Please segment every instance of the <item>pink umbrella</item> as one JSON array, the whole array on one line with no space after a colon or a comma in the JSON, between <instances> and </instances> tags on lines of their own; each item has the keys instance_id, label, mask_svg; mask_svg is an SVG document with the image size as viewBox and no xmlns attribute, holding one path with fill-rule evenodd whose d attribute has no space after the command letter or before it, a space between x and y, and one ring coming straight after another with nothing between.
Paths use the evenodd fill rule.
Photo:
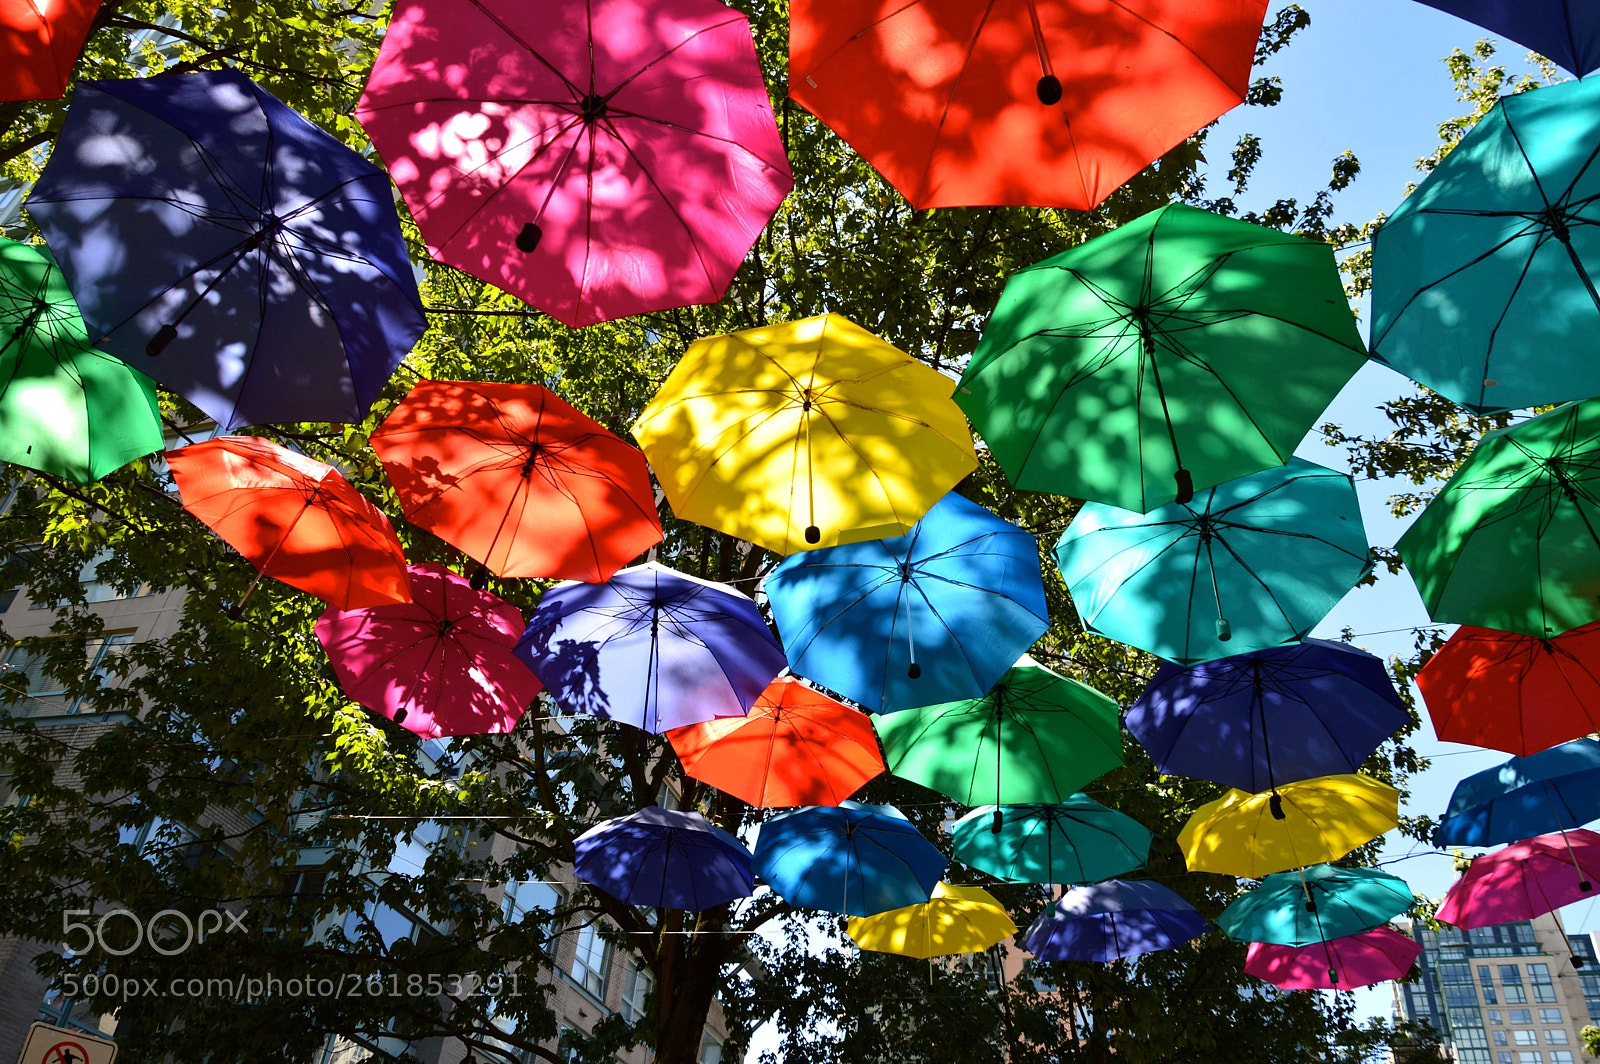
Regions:
<instances>
[{"instance_id":1,"label":"pink umbrella","mask_svg":"<svg viewBox=\"0 0 1600 1064\"><path fill-rule=\"evenodd\" d=\"M1512 843L1501 850L1474 858L1464 875L1451 887L1437 913L1438 920L1466 929L1530 919L1569 904L1596 896L1595 881L1600 880L1600 833L1579 829L1542 835Z\"/></svg>"},{"instance_id":2,"label":"pink umbrella","mask_svg":"<svg viewBox=\"0 0 1600 1064\"><path fill-rule=\"evenodd\" d=\"M1349 990L1404 976L1421 953L1421 945L1411 938L1386 926L1359 934L1304 946L1253 943L1249 946L1244 968L1247 973L1286 989L1328 989Z\"/></svg>"},{"instance_id":3,"label":"pink umbrella","mask_svg":"<svg viewBox=\"0 0 1600 1064\"><path fill-rule=\"evenodd\" d=\"M511 653L525 626L520 610L491 594L472 588L466 579L435 563L408 566L414 603L342 611L331 606L316 623L317 632L347 696L424 738L509 732L542 689L541 681Z\"/></svg>"},{"instance_id":4,"label":"pink umbrella","mask_svg":"<svg viewBox=\"0 0 1600 1064\"><path fill-rule=\"evenodd\" d=\"M436 258L514 294L573 327L635 314L720 300L747 252L793 183L744 15L714 0L399 0L357 114L382 156Z\"/></svg>"}]
</instances>

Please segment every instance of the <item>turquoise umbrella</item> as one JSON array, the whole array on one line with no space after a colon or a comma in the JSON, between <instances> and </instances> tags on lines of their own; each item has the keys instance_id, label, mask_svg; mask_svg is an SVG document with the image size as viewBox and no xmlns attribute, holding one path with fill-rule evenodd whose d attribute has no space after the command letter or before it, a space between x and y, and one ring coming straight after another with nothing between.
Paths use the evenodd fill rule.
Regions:
<instances>
[{"instance_id":1,"label":"turquoise umbrella","mask_svg":"<svg viewBox=\"0 0 1600 1064\"><path fill-rule=\"evenodd\" d=\"M1235 480L1197 494L1192 504L1170 504L1145 515L1100 504L1086 504L1060 539L1055 553L1082 622L1094 632L1184 664L1299 642L1369 570L1369 549L1351 477L1297 458L1285 466Z\"/></svg>"},{"instance_id":2,"label":"turquoise umbrella","mask_svg":"<svg viewBox=\"0 0 1600 1064\"><path fill-rule=\"evenodd\" d=\"M1278 873L1265 877L1256 888L1236 899L1219 916L1216 923L1235 941L1304 946L1373 930L1412 907L1414 900L1409 886L1399 878L1372 868L1345 868L1321 864L1294 871Z\"/></svg>"},{"instance_id":3,"label":"turquoise umbrella","mask_svg":"<svg viewBox=\"0 0 1600 1064\"><path fill-rule=\"evenodd\" d=\"M1152 833L1127 815L1107 807L1080 793L1059 804L1037 805L979 806L958 820L951 828L955 858L996 878L1009 882L1086 884L1117 877L1146 866ZM1002 814L997 832L995 814Z\"/></svg>"}]
</instances>

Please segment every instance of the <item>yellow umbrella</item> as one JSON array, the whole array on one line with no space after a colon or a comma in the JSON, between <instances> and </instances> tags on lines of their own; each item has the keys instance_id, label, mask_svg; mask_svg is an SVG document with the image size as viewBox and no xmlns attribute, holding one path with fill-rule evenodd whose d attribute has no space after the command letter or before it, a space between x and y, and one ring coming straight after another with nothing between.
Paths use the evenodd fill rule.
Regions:
<instances>
[{"instance_id":1,"label":"yellow umbrella","mask_svg":"<svg viewBox=\"0 0 1600 1064\"><path fill-rule=\"evenodd\" d=\"M693 343L644 411L633 429L678 517L700 523L783 554L840 543L901 535L978 464L966 417L951 399L955 382L839 315L829 314L796 322L704 338Z\"/></svg>"},{"instance_id":2,"label":"yellow umbrella","mask_svg":"<svg viewBox=\"0 0 1600 1064\"><path fill-rule=\"evenodd\" d=\"M923 959L953 954L980 952L1016 933L1018 929L998 900L981 888L940 882L936 885L930 900L867 917L851 917L848 923L848 934L861 948Z\"/></svg>"},{"instance_id":3,"label":"yellow umbrella","mask_svg":"<svg viewBox=\"0 0 1600 1064\"><path fill-rule=\"evenodd\" d=\"M1178 839L1189 869L1254 878L1337 859L1398 825L1398 791L1374 778L1352 774L1338 774L1292 783L1256 795L1234 788L1220 799L1199 808L1181 831Z\"/></svg>"}]
</instances>

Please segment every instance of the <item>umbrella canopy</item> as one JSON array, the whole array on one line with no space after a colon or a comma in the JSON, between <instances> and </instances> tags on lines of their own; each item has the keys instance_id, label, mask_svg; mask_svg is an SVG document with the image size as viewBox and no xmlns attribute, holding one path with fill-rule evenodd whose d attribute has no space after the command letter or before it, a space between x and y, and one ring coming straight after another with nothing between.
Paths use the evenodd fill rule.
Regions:
<instances>
[{"instance_id":1,"label":"umbrella canopy","mask_svg":"<svg viewBox=\"0 0 1600 1064\"><path fill-rule=\"evenodd\" d=\"M783 654L753 601L732 588L650 563L623 570L602 585L570 581L546 591L514 651L544 683L560 707L569 712L591 714L657 733L722 716L743 716L785 664Z\"/></svg>"},{"instance_id":2,"label":"umbrella canopy","mask_svg":"<svg viewBox=\"0 0 1600 1064\"><path fill-rule=\"evenodd\" d=\"M1489 432L1396 544L1433 620L1482 626L1547 639L1600 618L1600 411L1600 400L1565 405L1509 428Z\"/></svg>"},{"instance_id":3,"label":"umbrella canopy","mask_svg":"<svg viewBox=\"0 0 1600 1064\"><path fill-rule=\"evenodd\" d=\"M1146 865L1152 834L1138 822L1079 793L1060 803L1047 805L978 806L955 822L951 829L956 859L1004 881L1027 883L1091 883L1132 872ZM999 831L994 831L996 812L1002 814Z\"/></svg>"},{"instance_id":4,"label":"umbrella canopy","mask_svg":"<svg viewBox=\"0 0 1600 1064\"><path fill-rule=\"evenodd\" d=\"M931 0L887 6L868 0L795 0L790 14L790 93L868 159L917 209L990 204L1092 209L1140 170L1244 99L1267 0L1193 0L1180 6L1140 0L1106 4L1072 0Z\"/></svg>"},{"instance_id":5,"label":"umbrella canopy","mask_svg":"<svg viewBox=\"0 0 1600 1064\"><path fill-rule=\"evenodd\" d=\"M950 400L953 381L841 316L831 314L791 323L704 338L693 343L641 415L634 429L677 515L784 554L842 542L903 534L978 464L970 431L961 410Z\"/></svg>"},{"instance_id":6,"label":"umbrella canopy","mask_svg":"<svg viewBox=\"0 0 1600 1064\"><path fill-rule=\"evenodd\" d=\"M770 816L762 823L754 853L754 869L778 895L795 907L866 917L928 901L947 866L947 859L899 811L889 807L845 801L834 807L807 807Z\"/></svg>"},{"instance_id":7,"label":"umbrella canopy","mask_svg":"<svg viewBox=\"0 0 1600 1064\"><path fill-rule=\"evenodd\" d=\"M983 696L1050 626L1035 536L953 493L940 501L904 536L808 551L783 560L762 584L794 670L878 713Z\"/></svg>"},{"instance_id":8,"label":"umbrella canopy","mask_svg":"<svg viewBox=\"0 0 1600 1064\"><path fill-rule=\"evenodd\" d=\"M673 730L666 733L686 774L759 808L838 805L871 779L886 771L870 718L789 676L780 676L769 685L745 716L720 718Z\"/></svg>"},{"instance_id":9,"label":"umbrella canopy","mask_svg":"<svg viewBox=\"0 0 1600 1064\"><path fill-rule=\"evenodd\" d=\"M1357 771L1376 747L1411 719L1381 658L1342 642L1308 638L1304 643L1267 649L1183 667L1165 662L1123 721L1163 773L1207 779L1247 791L1261 791L1297 780Z\"/></svg>"},{"instance_id":10,"label":"umbrella canopy","mask_svg":"<svg viewBox=\"0 0 1600 1064\"><path fill-rule=\"evenodd\" d=\"M1179 833L1178 841L1190 871L1206 871L1254 879L1308 865L1333 861L1399 825L1397 789L1369 777L1345 773L1286 784L1277 790L1254 794L1235 789L1196 810Z\"/></svg>"},{"instance_id":11,"label":"umbrella canopy","mask_svg":"<svg viewBox=\"0 0 1600 1064\"><path fill-rule=\"evenodd\" d=\"M1142 513L1214 485L1285 463L1340 389L1363 364L1365 352L1329 245L1175 203L1019 272L1010 279L961 380L956 397L1016 487L1103 502Z\"/></svg>"},{"instance_id":12,"label":"umbrella canopy","mask_svg":"<svg viewBox=\"0 0 1600 1064\"><path fill-rule=\"evenodd\" d=\"M1514 757L1494 767L1469 775L1457 785L1435 834L1435 844L1441 847L1484 846L1512 842L1548 832L1573 829L1600 817L1600 740L1582 738L1524 757Z\"/></svg>"},{"instance_id":13,"label":"umbrella canopy","mask_svg":"<svg viewBox=\"0 0 1600 1064\"><path fill-rule=\"evenodd\" d=\"M0 239L0 459L86 485L137 458L161 450L164 444L154 385L146 376L90 345L81 316L53 258L45 247Z\"/></svg>"},{"instance_id":14,"label":"umbrella canopy","mask_svg":"<svg viewBox=\"0 0 1600 1064\"><path fill-rule=\"evenodd\" d=\"M58 0L52 3L33 0L0 0L0 102L57 99L64 94L73 69L87 39L101 0Z\"/></svg>"},{"instance_id":15,"label":"umbrella canopy","mask_svg":"<svg viewBox=\"0 0 1600 1064\"><path fill-rule=\"evenodd\" d=\"M1324 864L1265 877L1258 886L1235 899L1218 917L1217 924L1233 940L1303 946L1373 930L1412 907L1414 900L1408 885L1398 877L1370 868L1342 868Z\"/></svg>"},{"instance_id":16,"label":"umbrella canopy","mask_svg":"<svg viewBox=\"0 0 1600 1064\"><path fill-rule=\"evenodd\" d=\"M1461 878L1450 888L1438 911L1438 920L1466 929L1532 919L1571 903L1596 897L1596 883L1600 883L1600 834L1580 829L1526 838L1496 852L1475 857Z\"/></svg>"},{"instance_id":17,"label":"umbrella canopy","mask_svg":"<svg viewBox=\"0 0 1600 1064\"><path fill-rule=\"evenodd\" d=\"M712 0L399 0L356 114L390 169L434 257L522 298L571 326L720 299L750 247L793 183L744 14Z\"/></svg>"},{"instance_id":18,"label":"umbrella canopy","mask_svg":"<svg viewBox=\"0 0 1600 1064\"><path fill-rule=\"evenodd\" d=\"M1600 68L1600 10L1584 0L1420 0L1425 4L1475 23L1494 34L1506 37L1540 54L1581 77Z\"/></svg>"},{"instance_id":19,"label":"umbrella canopy","mask_svg":"<svg viewBox=\"0 0 1600 1064\"><path fill-rule=\"evenodd\" d=\"M1115 880L1075 887L1065 893L1033 923L1018 944L1041 960L1107 962L1172 948L1205 933L1210 926L1195 909L1172 890L1155 882Z\"/></svg>"},{"instance_id":20,"label":"umbrella canopy","mask_svg":"<svg viewBox=\"0 0 1600 1064\"><path fill-rule=\"evenodd\" d=\"M925 785L969 806L986 802L1001 805L1062 802L1090 781L1123 764L1118 703L1081 682L1057 675L1026 656L981 697L939 704L876 717L874 721L891 773Z\"/></svg>"},{"instance_id":21,"label":"umbrella canopy","mask_svg":"<svg viewBox=\"0 0 1600 1064\"><path fill-rule=\"evenodd\" d=\"M750 896L754 887L750 852L734 835L712 824L696 812L668 810L652 806L623 817L603 821L574 840L574 876L631 905L696 912Z\"/></svg>"},{"instance_id":22,"label":"umbrella canopy","mask_svg":"<svg viewBox=\"0 0 1600 1064\"><path fill-rule=\"evenodd\" d=\"M425 739L510 732L543 688L539 681L511 652L524 628L521 611L493 595L472 588L467 580L433 562L408 567L412 604L384 605L346 611L330 606L315 627L346 695Z\"/></svg>"},{"instance_id":23,"label":"umbrella canopy","mask_svg":"<svg viewBox=\"0 0 1600 1064\"><path fill-rule=\"evenodd\" d=\"M1288 464L1201 492L1191 504L1170 504L1145 515L1096 503L1084 505L1057 544L1055 554L1081 620L1091 631L1175 661L1191 663L1300 641L1370 569L1369 552L1354 485L1349 476L1294 457Z\"/></svg>"},{"instance_id":24,"label":"umbrella canopy","mask_svg":"<svg viewBox=\"0 0 1600 1064\"><path fill-rule=\"evenodd\" d=\"M939 882L929 900L871 916L850 918L847 924L848 936L862 949L889 953L921 959L987 950L1014 934L1018 929L1001 903L982 888Z\"/></svg>"},{"instance_id":25,"label":"umbrella canopy","mask_svg":"<svg viewBox=\"0 0 1600 1064\"><path fill-rule=\"evenodd\" d=\"M1550 639L1469 626L1460 627L1430 659L1416 678L1439 739L1527 755L1600 730L1600 622L1594 622Z\"/></svg>"},{"instance_id":26,"label":"umbrella canopy","mask_svg":"<svg viewBox=\"0 0 1600 1064\"><path fill-rule=\"evenodd\" d=\"M1600 296L1593 276L1600 263L1600 170L1592 164L1600 145L1600 83L1571 81L1537 92L1503 96L1378 229L1372 249L1373 351L1396 369L1453 400L1478 410L1517 409L1600 394L1600 371L1591 355L1591 338L1600 326ZM1600 28L1600 18L1591 11L1587 19ZM1534 2L1519 7L1552 6Z\"/></svg>"},{"instance_id":27,"label":"umbrella canopy","mask_svg":"<svg viewBox=\"0 0 1600 1064\"><path fill-rule=\"evenodd\" d=\"M259 437L241 436L207 440L165 454L186 510L205 523L263 574L313 595L342 610L412 602L405 556L388 518L354 488L336 469Z\"/></svg>"},{"instance_id":28,"label":"umbrella canopy","mask_svg":"<svg viewBox=\"0 0 1600 1064\"><path fill-rule=\"evenodd\" d=\"M557 578L602 582L663 538L645 458L638 450L540 385L422 380L372 434L371 443L398 494L408 520L440 536L499 576L509 578Z\"/></svg>"},{"instance_id":29,"label":"umbrella canopy","mask_svg":"<svg viewBox=\"0 0 1600 1064\"><path fill-rule=\"evenodd\" d=\"M1326 989L1349 990L1404 977L1421 954L1422 945L1410 937L1387 926L1363 933L1299 947L1266 943L1250 943L1244 968L1247 973L1285 989Z\"/></svg>"}]
</instances>

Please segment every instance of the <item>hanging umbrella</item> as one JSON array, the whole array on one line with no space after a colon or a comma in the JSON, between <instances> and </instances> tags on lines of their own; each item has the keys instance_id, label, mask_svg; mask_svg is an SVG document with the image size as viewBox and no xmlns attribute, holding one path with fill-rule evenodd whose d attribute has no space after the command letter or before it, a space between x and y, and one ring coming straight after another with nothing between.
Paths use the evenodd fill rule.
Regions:
<instances>
[{"instance_id":1,"label":"hanging umbrella","mask_svg":"<svg viewBox=\"0 0 1600 1064\"><path fill-rule=\"evenodd\" d=\"M1140 170L1244 100L1267 0L1193 0L1177 6L1143 0L1091 5L1063 0L881 4L867 0L795 0L790 11L789 92L860 153L917 208L1008 205L1093 209Z\"/></svg>"},{"instance_id":2,"label":"hanging umbrella","mask_svg":"<svg viewBox=\"0 0 1600 1064\"><path fill-rule=\"evenodd\" d=\"M1073 888L1065 893L1033 923L1018 944L1044 961L1091 961L1104 963L1173 948L1206 932L1210 926L1193 907L1173 891L1155 882L1112 880Z\"/></svg>"},{"instance_id":3,"label":"hanging umbrella","mask_svg":"<svg viewBox=\"0 0 1600 1064\"><path fill-rule=\"evenodd\" d=\"M1364 349L1329 245L1174 204L1019 272L1010 279L961 380L956 397L1016 487L1088 499L1143 513L1226 481L1282 465L1364 359Z\"/></svg>"},{"instance_id":4,"label":"hanging umbrella","mask_svg":"<svg viewBox=\"0 0 1600 1064\"><path fill-rule=\"evenodd\" d=\"M949 702L876 717L874 721L891 773L918 782L967 805L989 802L999 805L1063 802L1081 787L1123 763L1118 703L1083 683L1057 675L1026 656L980 698ZM996 809L994 820L999 825L1004 814Z\"/></svg>"},{"instance_id":5,"label":"hanging umbrella","mask_svg":"<svg viewBox=\"0 0 1600 1064\"><path fill-rule=\"evenodd\" d=\"M1517 425L1485 434L1476 448L1396 544L1432 619L1550 638L1600 618L1600 410L1600 400L1565 405Z\"/></svg>"},{"instance_id":6,"label":"hanging umbrella","mask_svg":"<svg viewBox=\"0 0 1600 1064\"><path fill-rule=\"evenodd\" d=\"M1254 888L1237 897L1218 917L1217 924L1233 940L1303 946L1371 931L1411 908L1415 901L1405 881L1372 868L1343 868L1325 864L1267 876Z\"/></svg>"},{"instance_id":7,"label":"hanging umbrella","mask_svg":"<svg viewBox=\"0 0 1600 1064\"><path fill-rule=\"evenodd\" d=\"M671 730L667 735L686 774L759 808L838 805L868 781L886 771L870 718L791 677L785 675L772 681L745 716L720 718Z\"/></svg>"},{"instance_id":8,"label":"hanging umbrella","mask_svg":"<svg viewBox=\"0 0 1600 1064\"><path fill-rule=\"evenodd\" d=\"M387 163L434 257L518 296L571 326L721 299L745 255L793 183L744 15L712 0L399 0L356 114Z\"/></svg>"},{"instance_id":9,"label":"hanging umbrella","mask_svg":"<svg viewBox=\"0 0 1600 1064\"><path fill-rule=\"evenodd\" d=\"M371 443L398 494L408 520L440 536L498 576L509 578L552 577L600 582L662 540L662 531L644 455L540 385L423 380L399 403L371 437Z\"/></svg>"},{"instance_id":10,"label":"hanging umbrella","mask_svg":"<svg viewBox=\"0 0 1600 1064\"><path fill-rule=\"evenodd\" d=\"M1580 77L1600 68L1600 10L1586 0L1420 0L1425 4L1476 24L1496 35L1509 38L1527 49L1537 52Z\"/></svg>"},{"instance_id":11,"label":"hanging umbrella","mask_svg":"<svg viewBox=\"0 0 1600 1064\"><path fill-rule=\"evenodd\" d=\"M940 501L904 536L808 551L783 560L762 584L794 670L878 713L983 696L1050 626L1035 536L953 493Z\"/></svg>"},{"instance_id":12,"label":"hanging umbrella","mask_svg":"<svg viewBox=\"0 0 1600 1064\"><path fill-rule=\"evenodd\" d=\"M1090 883L1130 873L1146 865L1152 834L1134 819L1078 793L1055 805L978 806L956 821L951 829L955 858L1003 881L1027 883ZM1000 832L993 831L996 812L1002 814Z\"/></svg>"},{"instance_id":13,"label":"hanging umbrella","mask_svg":"<svg viewBox=\"0 0 1600 1064\"><path fill-rule=\"evenodd\" d=\"M335 469L257 436L219 437L165 453L185 509L209 526L260 572L245 599L263 576L269 576L345 610L412 602L404 554L388 518L361 494Z\"/></svg>"},{"instance_id":14,"label":"hanging umbrella","mask_svg":"<svg viewBox=\"0 0 1600 1064\"><path fill-rule=\"evenodd\" d=\"M521 610L486 592L473 589L465 579L438 564L426 563L407 567L413 602L345 611L330 606L317 623L316 632L347 696L424 738L510 732L543 687L538 680L511 652L524 628Z\"/></svg>"},{"instance_id":15,"label":"hanging umbrella","mask_svg":"<svg viewBox=\"0 0 1600 1064\"><path fill-rule=\"evenodd\" d=\"M860 948L922 959L987 950L1016 933L1018 929L1001 903L986 891L976 886L961 886L939 881L929 900L867 917L851 917L847 924L847 934Z\"/></svg>"},{"instance_id":16,"label":"hanging umbrella","mask_svg":"<svg viewBox=\"0 0 1600 1064\"><path fill-rule=\"evenodd\" d=\"M1165 662L1123 721L1163 773L1206 779L1254 792L1302 779L1357 771L1373 750L1410 719L1382 659L1342 642L1308 638L1304 643L1266 649L1182 667Z\"/></svg>"},{"instance_id":17,"label":"hanging umbrella","mask_svg":"<svg viewBox=\"0 0 1600 1064\"><path fill-rule=\"evenodd\" d=\"M1582 738L1524 757L1514 757L1497 766L1469 775L1457 785L1435 834L1435 844L1440 847L1485 846L1516 841L1548 832L1573 829L1600 817L1600 740Z\"/></svg>"},{"instance_id":18,"label":"hanging umbrella","mask_svg":"<svg viewBox=\"0 0 1600 1064\"><path fill-rule=\"evenodd\" d=\"M515 652L543 682L560 707L569 712L591 714L657 733L721 716L743 716L785 664L783 654L753 601L729 586L689 576L653 563L622 570L602 585L568 581L545 592Z\"/></svg>"},{"instance_id":19,"label":"hanging umbrella","mask_svg":"<svg viewBox=\"0 0 1600 1064\"><path fill-rule=\"evenodd\" d=\"M899 811L889 807L845 801L834 807L806 807L768 817L761 826L754 853L754 869L778 895L795 907L866 917L928 901L947 866L947 860Z\"/></svg>"},{"instance_id":20,"label":"hanging umbrella","mask_svg":"<svg viewBox=\"0 0 1600 1064\"><path fill-rule=\"evenodd\" d=\"M1313 864L1334 861L1399 825L1399 791L1365 775L1341 774L1285 784L1278 790L1253 794L1235 789L1196 810L1179 833L1178 842L1190 871L1207 871L1253 879Z\"/></svg>"},{"instance_id":21,"label":"hanging umbrella","mask_svg":"<svg viewBox=\"0 0 1600 1064\"><path fill-rule=\"evenodd\" d=\"M842 542L903 534L977 465L971 434L961 410L950 399L953 381L839 315L829 315L697 340L686 352L633 427L677 515L784 554Z\"/></svg>"},{"instance_id":22,"label":"hanging umbrella","mask_svg":"<svg viewBox=\"0 0 1600 1064\"><path fill-rule=\"evenodd\" d=\"M650 806L626 816L603 821L574 840L574 876L631 905L697 912L752 895L754 886L750 851L732 834L710 823L698 813Z\"/></svg>"},{"instance_id":23,"label":"hanging umbrella","mask_svg":"<svg viewBox=\"0 0 1600 1064\"><path fill-rule=\"evenodd\" d=\"M95 344L183 395L223 427L301 421L360 422L393 371L427 326L393 203L388 176L236 71L227 70L76 84L73 103L48 164L27 201L28 210L59 259Z\"/></svg>"},{"instance_id":24,"label":"hanging umbrella","mask_svg":"<svg viewBox=\"0 0 1600 1064\"><path fill-rule=\"evenodd\" d=\"M1600 326L1600 296L1593 279L1600 260L1600 169L1592 165L1600 144L1600 83L1571 81L1533 92L1503 96L1385 221L1375 235L1372 252L1373 351L1394 368L1459 403L1478 410L1517 409L1600 394L1600 370L1593 360L1591 338Z\"/></svg>"},{"instance_id":25,"label":"hanging umbrella","mask_svg":"<svg viewBox=\"0 0 1600 1064\"><path fill-rule=\"evenodd\" d=\"M1178 662L1191 663L1300 641L1370 569L1369 552L1354 485L1349 476L1296 458L1286 465L1202 491L1191 504L1170 504L1145 515L1100 504L1084 505L1060 539L1055 554L1081 620L1094 632Z\"/></svg>"},{"instance_id":26,"label":"hanging umbrella","mask_svg":"<svg viewBox=\"0 0 1600 1064\"><path fill-rule=\"evenodd\" d=\"M138 457L161 450L164 444L154 386L144 375L89 345L83 321L51 255L44 247L0 239L0 460L45 472L79 484L89 484Z\"/></svg>"},{"instance_id":27,"label":"hanging umbrella","mask_svg":"<svg viewBox=\"0 0 1600 1064\"><path fill-rule=\"evenodd\" d=\"M1423 950L1420 943L1386 925L1374 930L1301 947L1251 942L1246 953L1245 972L1285 989L1326 989L1351 990L1388 980L1399 980L1409 972Z\"/></svg>"},{"instance_id":28,"label":"hanging umbrella","mask_svg":"<svg viewBox=\"0 0 1600 1064\"><path fill-rule=\"evenodd\" d=\"M85 44L100 6L100 0L0 0L0 102L59 99L65 92L73 69Z\"/></svg>"},{"instance_id":29,"label":"hanging umbrella","mask_svg":"<svg viewBox=\"0 0 1600 1064\"><path fill-rule=\"evenodd\" d=\"M1465 929L1532 919L1575 902L1596 897L1596 883L1600 881L1600 834L1579 829L1527 838L1496 852L1475 857L1461 878L1449 890L1438 911L1438 920Z\"/></svg>"}]
</instances>

